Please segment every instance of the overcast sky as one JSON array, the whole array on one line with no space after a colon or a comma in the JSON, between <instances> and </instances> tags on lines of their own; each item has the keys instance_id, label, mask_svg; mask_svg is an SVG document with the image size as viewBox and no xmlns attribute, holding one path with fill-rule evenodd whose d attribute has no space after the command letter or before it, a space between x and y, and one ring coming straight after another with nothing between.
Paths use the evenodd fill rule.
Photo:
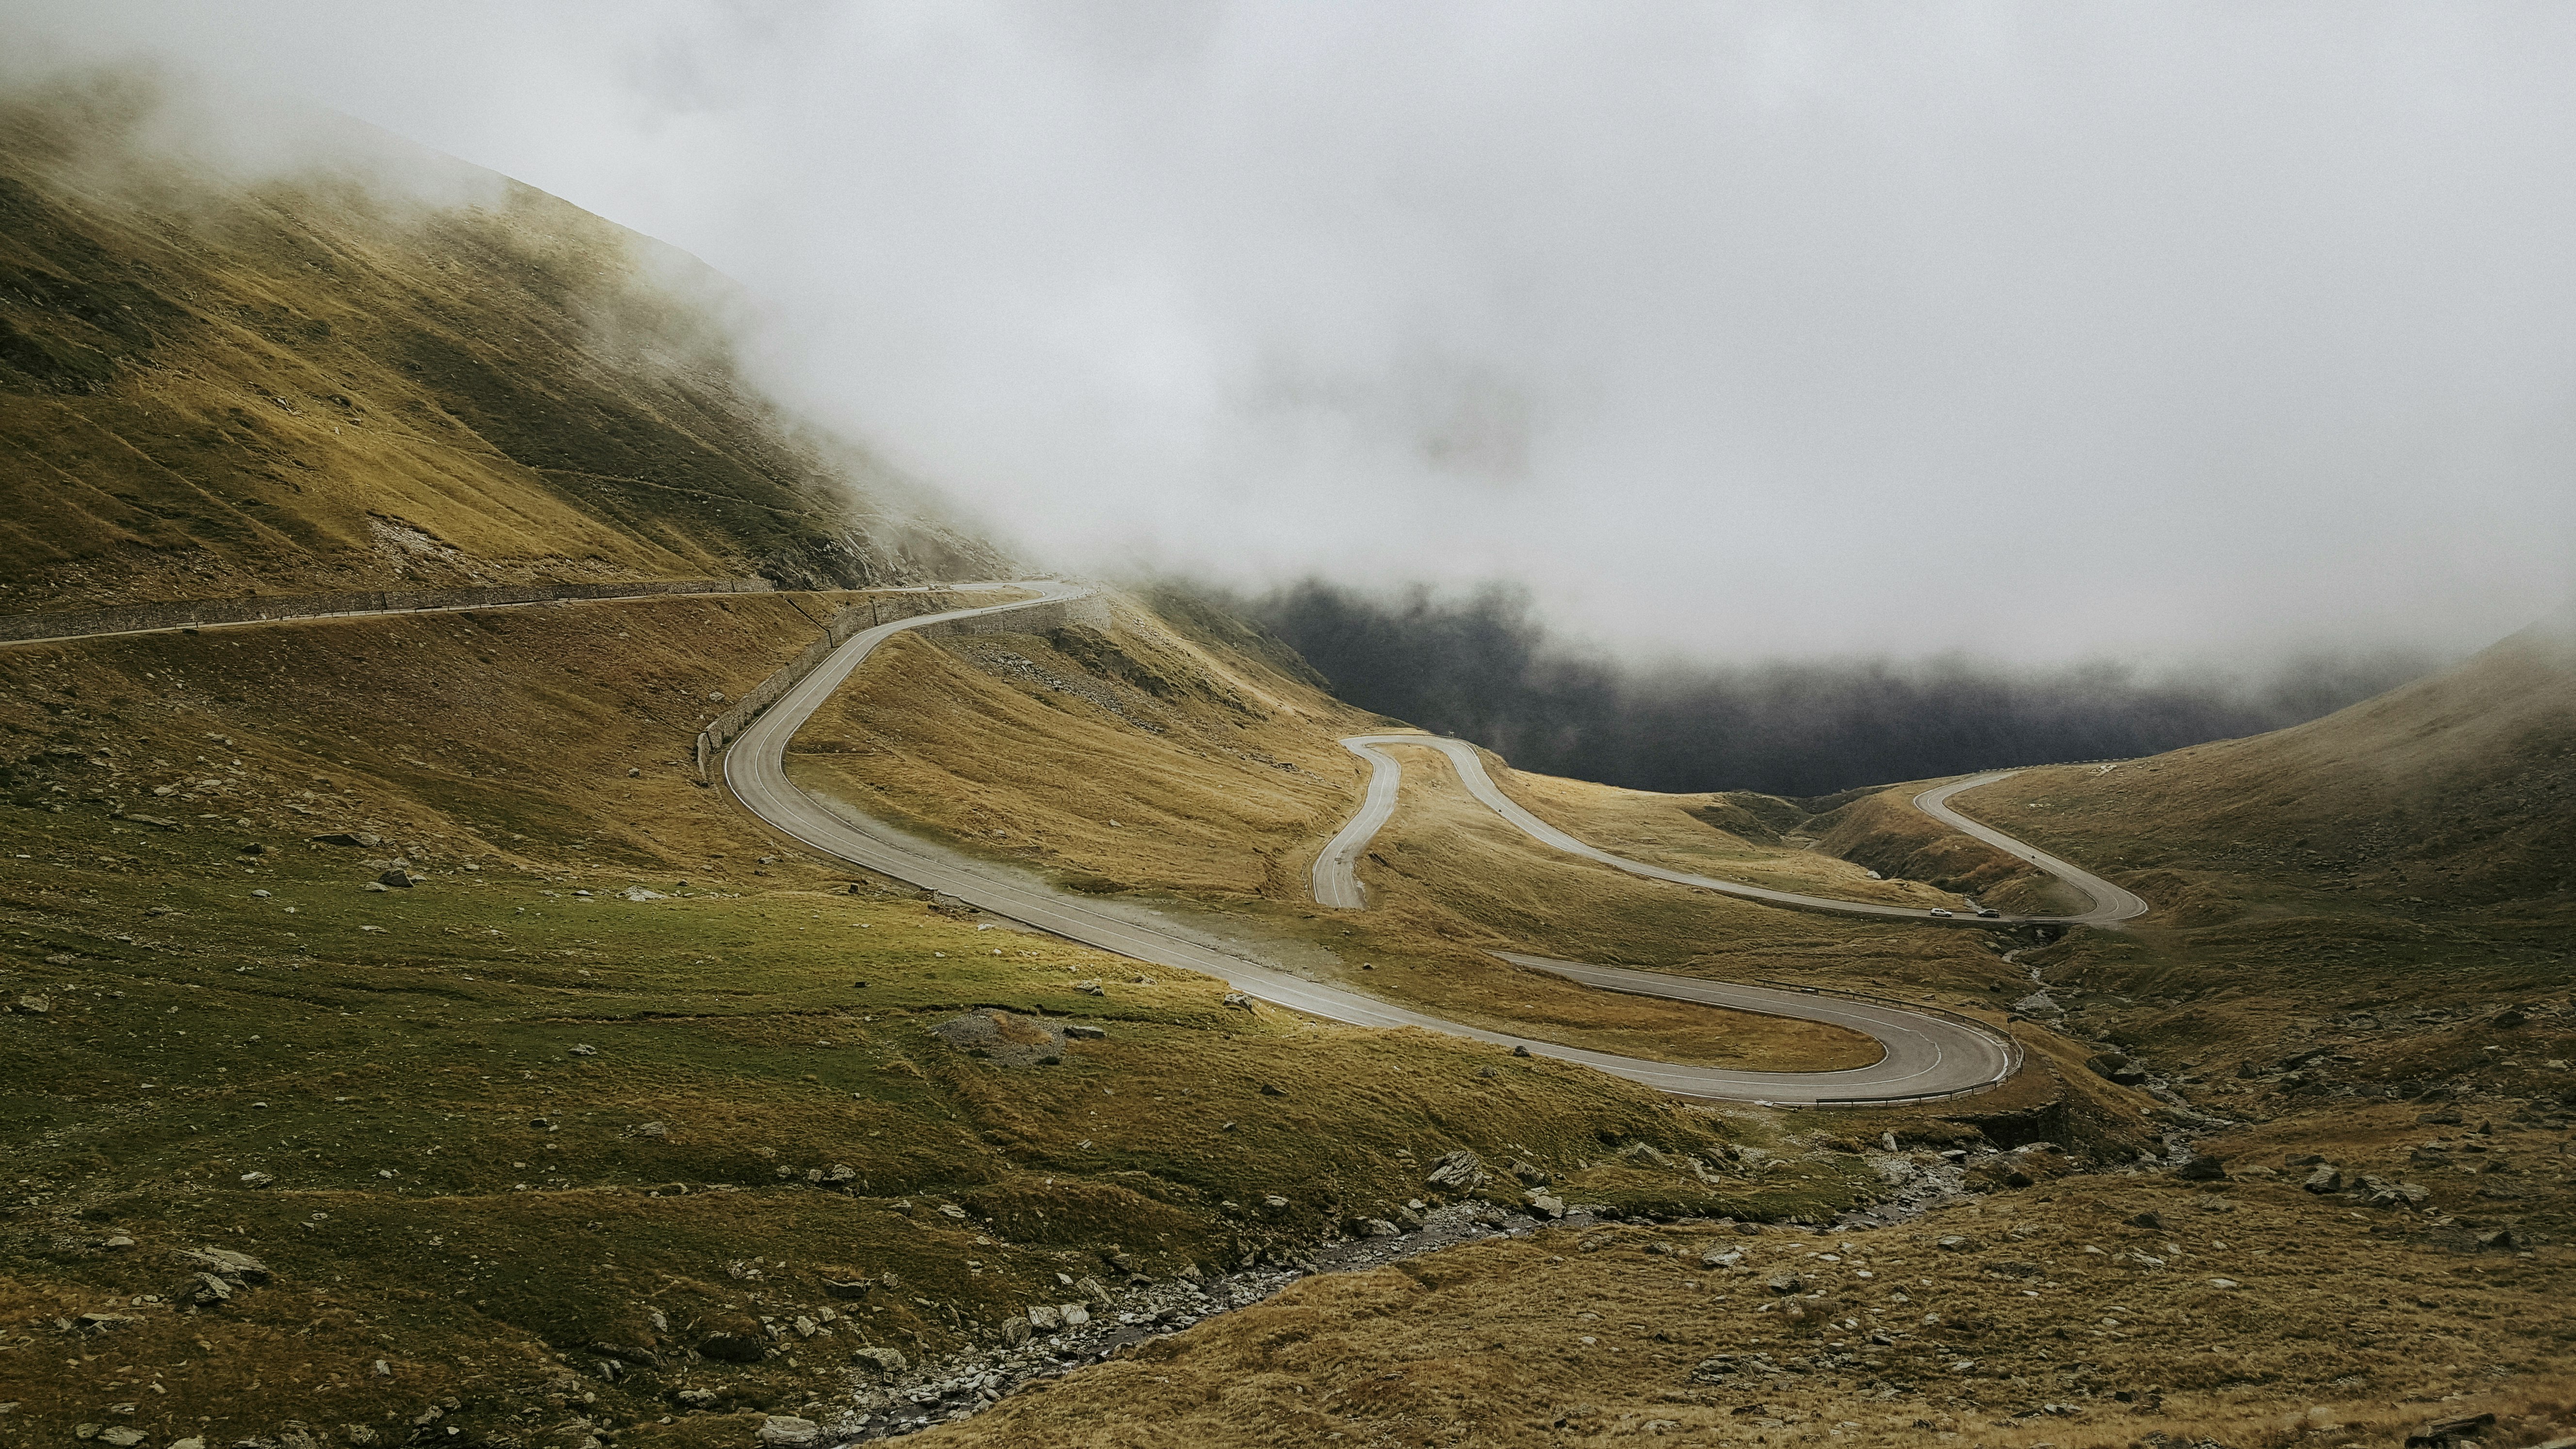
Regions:
<instances>
[{"instance_id":1,"label":"overcast sky","mask_svg":"<svg viewBox=\"0 0 2576 1449\"><path fill-rule=\"evenodd\" d=\"M1628 648L1716 657L1968 650L2006 660L2237 658L2338 641L2474 647L2576 592L2576 8L2567 5L1379 3L428 4L20 2L0 24L0 47L62 60L146 52L343 110L684 247L748 285L773 311L757 349L770 384L1071 566L1160 563L1258 582L1313 571L1360 584L1520 579L1560 625Z\"/></svg>"}]
</instances>

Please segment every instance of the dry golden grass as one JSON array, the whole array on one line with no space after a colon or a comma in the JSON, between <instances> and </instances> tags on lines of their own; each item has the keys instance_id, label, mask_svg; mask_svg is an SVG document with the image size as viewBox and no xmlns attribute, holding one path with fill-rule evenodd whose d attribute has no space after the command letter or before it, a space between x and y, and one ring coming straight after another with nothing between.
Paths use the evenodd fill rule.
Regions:
<instances>
[{"instance_id":1,"label":"dry golden grass","mask_svg":"<svg viewBox=\"0 0 2576 1449\"><path fill-rule=\"evenodd\" d=\"M152 165L122 150L144 97L113 86L12 99L0 112L0 276L23 302L0 327L0 539L0 611L75 610L116 602L544 580L771 576L823 586L990 569L997 555L953 529L900 517L900 486L858 450L800 432L739 384L721 327L657 280L656 267L684 260L559 199L483 174L479 204L437 208L325 178L238 185ZM470 169L422 153L418 169L446 177Z\"/></svg>"},{"instance_id":2,"label":"dry golden grass","mask_svg":"<svg viewBox=\"0 0 2576 1449\"><path fill-rule=\"evenodd\" d=\"M2086 1069L2097 1048L2124 1047L2235 1129L2200 1128L2198 1144L2228 1159L2234 1181L2194 1186L2163 1172L1978 1174L1989 1195L1908 1227L1830 1240L1765 1234L1746 1278L1700 1268L1697 1250L1748 1241L1703 1229L1629 1228L1467 1249L1356 1277L1318 1280L933 1436L1087 1444L1354 1442L1784 1442L2130 1445L2157 1435L2246 1446L2390 1442L2426 1420L2487 1409L2500 1415L2499 1443L2526 1444L2576 1429L2567 1317L2576 1211L2565 1112L2576 1031L2565 1013L2564 915L2546 891L2444 918L2404 899L2393 876L2447 861L2469 880L2509 880L2548 821L2520 810L2558 799L2565 686L2525 640L2484 669L2280 737L2201 748L2114 772L2036 771L1970 798L1968 807L2135 885L2167 908L2127 931L2077 931L2011 966L1984 957L1995 986L2036 965L2072 1013L2063 1032L2019 1025L2034 1065L2008 1089L1956 1105L1947 1127L2051 1136L2115 1162L2142 1140L2143 1119L2194 1120ZM1683 933L1640 883L1562 867L1540 880L1426 762L1364 874L1386 920L1464 939L1488 932L1573 958L1666 951ZM2323 847L2303 809L2409 849L2388 824L2427 809L2441 780L2470 802L2508 801L2476 839L2437 830L2350 892L2300 881L2296 851ZM1684 969L1854 969L1846 922L1789 941L1799 918L1773 915L1766 926L1726 921L1724 953L1640 962ZM1826 824L1964 878L1992 866L1897 812L1909 785ZM2300 1190L2307 1156L2426 1188L2421 1205L2400 1210ZM1644 850L1685 835L1655 808L1609 801L1578 826L1612 849L1623 819ZM1859 970L1969 985L1978 961L1951 962L1904 939ZM1920 1113L1863 1110L1808 1118L1823 1132L1943 1140ZM1791 1329L1766 1282L1785 1268L1830 1296ZM1521 782L1522 798L1570 826L1590 791ZM2426 1084L2459 1102L2464 1126L2422 1120ZM1721 1354L1736 1360L1724 1383L1692 1382L1693 1367ZM2477 1233L2509 1227L2520 1251L2479 1251ZM2491 1013L2515 999L2541 1002L2528 1023ZM2246 801L2269 801L2292 817L2258 825ZM1933 1247L1946 1233L1979 1239L1971 1252Z\"/></svg>"},{"instance_id":3,"label":"dry golden grass","mask_svg":"<svg viewBox=\"0 0 2576 1449\"><path fill-rule=\"evenodd\" d=\"M2384 1239L2296 1189L2255 1184L2209 1193L2158 1178L2077 1178L1941 1213L1910 1227L1862 1234L1736 1233L1704 1226L1561 1229L1356 1275L1310 1280L1254 1310L1228 1315L926 1437L928 1443L1125 1445L1368 1442L1542 1444L1780 1442L1837 1430L1836 1443L2125 1446L2154 1433L2246 1446L2295 1443L2309 1425L2340 1425L2365 1442L2432 1417L2495 1406L2513 1417L2514 1444L2569 1430L2568 1258L2471 1260ZM1706 1267L1702 1254L1740 1249L1741 1267ZM1966 1252L1936 1247L1945 1235L1973 1239ZM1802 1280L1793 1294L1767 1286L1779 1274Z\"/></svg>"},{"instance_id":4,"label":"dry golden grass","mask_svg":"<svg viewBox=\"0 0 2576 1449\"><path fill-rule=\"evenodd\" d=\"M2046 845L2079 852L2163 907L2150 921L2197 927L2245 914L2374 912L2433 922L2475 920L2488 929L2555 921L2576 907L2576 624L2560 622L2527 629L2459 667L2307 724L2250 739L2217 742L2121 765L2042 768L1956 798L1959 808Z\"/></svg>"},{"instance_id":5,"label":"dry golden grass","mask_svg":"<svg viewBox=\"0 0 2576 1449\"><path fill-rule=\"evenodd\" d=\"M0 1227L0 1308L45 1350L10 1371L11 1431L55 1443L85 1421L226 1441L364 1421L391 1435L444 1396L462 1404L442 1421L493 1444L572 1416L676 1445L738 1440L739 1420L673 1412L677 1387L708 1388L728 1407L823 1408L846 1354L735 1366L688 1357L710 1331L753 1331L753 1315L849 1313L831 1344L892 1343L918 1358L989 1340L1002 1316L1061 1296L1057 1273L1111 1277L1110 1252L1153 1274L1295 1249L1424 1191L1424 1164L1457 1146L1570 1174L1632 1142L1719 1162L1724 1142L1771 1135L1591 1073L1427 1033L1366 1032L1223 1007L1219 984L1179 971L1136 982L1117 959L1048 938L991 931L777 846L679 766L713 689L736 694L803 645L829 598L774 595L334 621L0 650L8 802L0 817L0 984L49 1005L5 1015L0 1113L21 1187ZM1869 1190L1848 1172L1812 1170L1778 1182L1628 1169L1606 1194L1776 1215L1826 1215ZM1105 1025L1055 1066L1008 1067L947 1044L930 1029L978 1002ZM280 1276L220 1310L177 1312L178 1250L211 1243L256 1253ZM822 1283L893 1273L905 1288L854 1306ZM359 889L396 854L428 878L408 892ZM306 844L302 836L362 828L388 837L371 850ZM136 1321L93 1333L52 1323L111 1307ZM169 831L108 815L111 799L182 823ZM686 897L629 904L608 894L633 882L672 892ZM849 1166L854 1191L818 1190L806 1173Z\"/></svg>"},{"instance_id":6,"label":"dry golden grass","mask_svg":"<svg viewBox=\"0 0 2576 1449\"><path fill-rule=\"evenodd\" d=\"M791 748L791 777L828 798L902 821L982 857L1028 865L1078 889L1129 892L1324 978L1464 1022L1595 1049L1687 1062L1782 1070L1836 1070L1876 1060L1876 1043L1839 1029L1592 990L1494 958L1503 949L1736 978L1827 978L1897 990L1982 990L2005 973L1974 936L1787 911L1630 876L1536 844L1466 796L1445 759L1411 751L1400 806L1361 870L1372 904L1363 912L1321 911L1309 899L1313 855L1357 806L1366 773L1337 737L1376 726L1306 684L1253 658L1202 647L1140 600L1121 599L1109 637L995 635L891 641L801 733ZM1599 844L1693 862L1712 854L1773 880L1905 899L1923 887L1872 881L1847 863L1725 835L1683 813L1685 800L1501 772L1538 809L1568 808Z\"/></svg>"},{"instance_id":7,"label":"dry golden grass","mask_svg":"<svg viewBox=\"0 0 2576 1449\"><path fill-rule=\"evenodd\" d=\"M1508 795L1551 823L1592 844L1648 863L1753 885L1844 900L1928 907L1956 904L1954 896L1917 880L1872 879L1870 867L1816 850L1785 850L1724 831L1692 812L1723 803L1723 796L1662 794L1516 771L1488 759L1488 771ZM1405 755L1409 769L1431 757L1417 750Z\"/></svg>"}]
</instances>

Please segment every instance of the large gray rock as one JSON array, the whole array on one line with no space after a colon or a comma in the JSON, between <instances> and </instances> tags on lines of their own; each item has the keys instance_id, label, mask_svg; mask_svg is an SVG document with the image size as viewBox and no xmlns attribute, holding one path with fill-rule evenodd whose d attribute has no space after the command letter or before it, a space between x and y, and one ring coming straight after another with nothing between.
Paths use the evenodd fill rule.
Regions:
<instances>
[{"instance_id":1,"label":"large gray rock","mask_svg":"<svg viewBox=\"0 0 2576 1449\"><path fill-rule=\"evenodd\" d=\"M1429 1186L1462 1193L1484 1184L1488 1179L1479 1157L1471 1151L1459 1150L1444 1155L1425 1179Z\"/></svg>"},{"instance_id":2,"label":"large gray rock","mask_svg":"<svg viewBox=\"0 0 2576 1449\"><path fill-rule=\"evenodd\" d=\"M888 1347L862 1347L852 1350L851 1357L854 1362L885 1374L901 1373L909 1367L907 1357L898 1350ZM1028 1326L1024 1320L1013 1320L1020 1322L1021 1342L1026 1342Z\"/></svg>"},{"instance_id":3,"label":"large gray rock","mask_svg":"<svg viewBox=\"0 0 2576 1449\"><path fill-rule=\"evenodd\" d=\"M252 1256L225 1248L208 1246L193 1250L183 1250L176 1255L183 1261L211 1273L243 1284L262 1285L271 1282L271 1272L264 1263Z\"/></svg>"},{"instance_id":4,"label":"large gray rock","mask_svg":"<svg viewBox=\"0 0 2576 1449\"><path fill-rule=\"evenodd\" d=\"M2301 1187L2309 1193L2322 1195L2340 1192L2344 1185L2344 1179L2339 1169L2329 1163L2315 1167L2302 1182Z\"/></svg>"},{"instance_id":5,"label":"large gray rock","mask_svg":"<svg viewBox=\"0 0 2576 1449\"><path fill-rule=\"evenodd\" d=\"M821 1440L821 1426L811 1420L794 1416L769 1416L756 1435L758 1443L771 1449L810 1449Z\"/></svg>"}]
</instances>

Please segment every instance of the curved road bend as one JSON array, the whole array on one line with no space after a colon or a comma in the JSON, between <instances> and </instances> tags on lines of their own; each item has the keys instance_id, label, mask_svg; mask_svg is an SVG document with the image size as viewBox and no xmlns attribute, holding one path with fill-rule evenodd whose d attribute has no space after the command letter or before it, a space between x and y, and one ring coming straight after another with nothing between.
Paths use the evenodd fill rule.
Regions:
<instances>
[{"instance_id":1,"label":"curved road bend","mask_svg":"<svg viewBox=\"0 0 2576 1449\"><path fill-rule=\"evenodd\" d=\"M1059 582L1015 584L1040 591L1036 598L897 621L857 634L752 723L725 752L723 774L729 788L754 815L813 849L1108 952L1217 977L1240 991L1307 1015L1366 1027L1419 1028L1588 1066L1677 1096L1798 1106L1829 1102L1890 1101L1971 1091L2001 1081L2011 1068L2002 1041L1969 1025L1896 1008L1529 957L1510 959L1605 988L1826 1022L1865 1032L1884 1044L1885 1057L1868 1067L1833 1073L1761 1073L1686 1066L1575 1048L1469 1027L1368 996L1308 981L1170 928L1126 918L1105 907L941 849L877 821L831 811L785 777L783 751L795 732L879 644L900 630L1080 596L1085 591Z\"/></svg>"},{"instance_id":2,"label":"curved road bend","mask_svg":"<svg viewBox=\"0 0 2576 1449\"><path fill-rule=\"evenodd\" d=\"M1390 817L1400 788L1402 765L1382 747L1413 744L1438 750L1450 760L1471 796L1541 844L1632 874L1768 903L1876 918L1977 925L1975 916L1934 916L1930 909L1816 897L1671 870L1604 851L1551 826L1506 796L1491 779L1476 748L1463 740L1423 734L1376 734L1347 737L1341 743L1373 766L1363 805L1323 849L1312 868L1312 894L1319 904L1342 909L1364 909L1366 896L1356 876L1356 865L1367 844ZM2076 916L2001 916L2000 922L2105 925L2146 913L2148 904L2130 892L1948 809L1947 800L1961 791L2010 777L2018 771L1997 771L1920 793L1913 802L1935 818L2031 863L2086 893L2094 903L2090 911Z\"/></svg>"}]
</instances>

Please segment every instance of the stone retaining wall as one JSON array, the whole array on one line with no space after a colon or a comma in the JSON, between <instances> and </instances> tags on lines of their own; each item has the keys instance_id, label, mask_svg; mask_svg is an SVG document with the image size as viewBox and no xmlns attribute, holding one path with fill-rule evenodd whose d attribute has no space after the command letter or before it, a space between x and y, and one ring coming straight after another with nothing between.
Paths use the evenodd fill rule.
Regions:
<instances>
[{"instance_id":1,"label":"stone retaining wall","mask_svg":"<svg viewBox=\"0 0 2576 1449\"><path fill-rule=\"evenodd\" d=\"M79 612L45 613L0 617L0 644L181 628L388 613L489 607L568 600L602 600L667 596L771 592L774 586L768 579L737 579L534 584L474 589L383 591L146 603Z\"/></svg>"}]
</instances>

